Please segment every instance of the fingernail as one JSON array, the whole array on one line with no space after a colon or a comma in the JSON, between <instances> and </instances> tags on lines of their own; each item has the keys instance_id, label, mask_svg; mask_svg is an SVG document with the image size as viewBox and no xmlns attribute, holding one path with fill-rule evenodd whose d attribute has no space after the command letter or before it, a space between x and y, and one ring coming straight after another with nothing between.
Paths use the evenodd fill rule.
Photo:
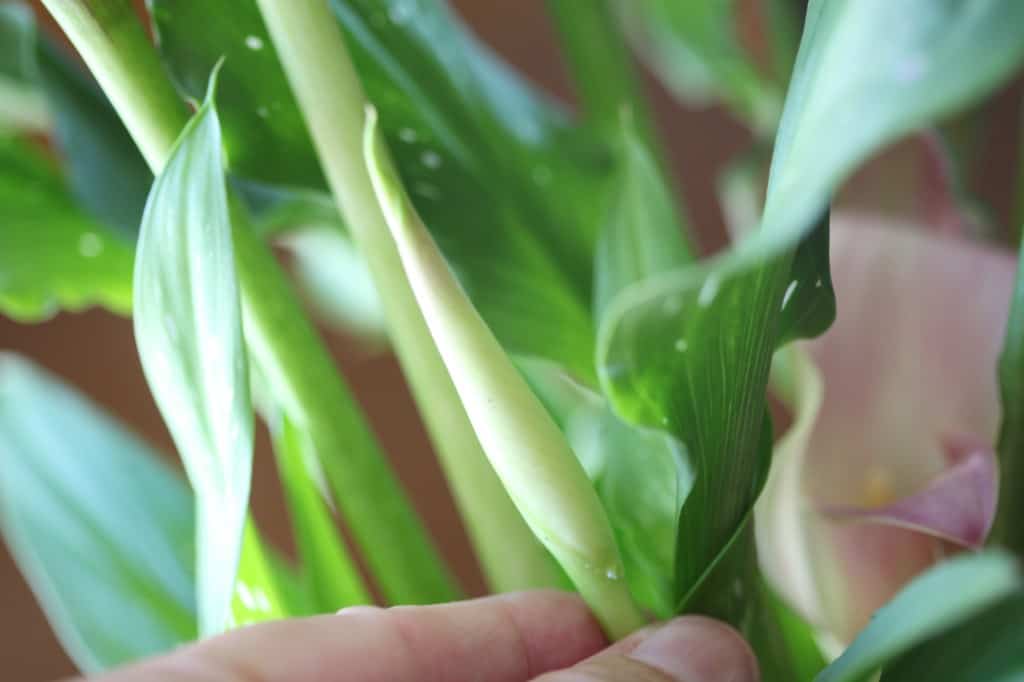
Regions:
<instances>
[{"instance_id":1,"label":"fingernail","mask_svg":"<svg viewBox=\"0 0 1024 682\"><path fill-rule=\"evenodd\" d=\"M348 616L374 614L383 611L381 607L374 605L355 605L345 607L337 611L335 615L350 615Z\"/></svg>"},{"instance_id":2,"label":"fingernail","mask_svg":"<svg viewBox=\"0 0 1024 682\"><path fill-rule=\"evenodd\" d=\"M707 618L688 616L671 621L643 640L628 656L660 670L679 682L758 682L760 678L755 658L749 647L736 631L721 623Z\"/></svg>"}]
</instances>

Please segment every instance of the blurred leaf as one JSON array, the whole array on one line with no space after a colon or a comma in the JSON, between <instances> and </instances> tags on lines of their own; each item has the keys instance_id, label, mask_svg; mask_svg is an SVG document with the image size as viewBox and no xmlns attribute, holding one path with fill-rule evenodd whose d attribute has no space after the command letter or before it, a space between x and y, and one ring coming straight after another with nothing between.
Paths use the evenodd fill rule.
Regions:
<instances>
[{"instance_id":1,"label":"blurred leaf","mask_svg":"<svg viewBox=\"0 0 1024 682\"><path fill-rule=\"evenodd\" d=\"M294 426L284 415L279 415L272 429L279 472L288 502L295 541L302 564L302 571L313 599L315 612L334 612L343 607L373 602L355 565L351 560L327 504L326 482L310 438Z\"/></svg>"},{"instance_id":2,"label":"blurred leaf","mask_svg":"<svg viewBox=\"0 0 1024 682\"><path fill-rule=\"evenodd\" d=\"M52 43L41 43L38 49L41 80L53 121L53 130L56 146L64 160L64 168L70 186L81 207L102 223L118 230L128 244L134 245L147 195L153 180L152 173L115 112L98 87Z\"/></svg>"},{"instance_id":3,"label":"blurred leaf","mask_svg":"<svg viewBox=\"0 0 1024 682\"><path fill-rule=\"evenodd\" d=\"M549 357L585 375L593 375L593 328L589 317L592 251L607 175L606 150L566 125L562 115L530 90L459 24L443 3L425 0L338 0L330 3L340 22L369 97L381 111L382 126L415 203L471 298L505 346L514 352ZM207 2L150 0L163 54L185 92L197 98L213 63L226 53L224 87L220 101L233 171L251 180L323 188L317 159L253 0L236 1L230 16L210 11Z\"/></svg>"},{"instance_id":4,"label":"blurred leaf","mask_svg":"<svg viewBox=\"0 0 1024 682\"><path fill-rule=\"evenodd\" d=\"M238 627L265 621L284 618L301 612L292 609L282 596L277 585L277 573L281 570L279 565L273 562L263 545L252 521L245 523L238 566L231 601L229 622L231 627Z\"/></svg>"},{"instance_id":5,"label":"blurred leaf","mask_svg":"<svg viewBox=\"0 0 1024 682\"><path fill-rule=\"evenodd\" d=\"M239 562L251 475L253 427L248 377L226 187L224 179L220 130L212 99L214 82L209 97L182 133L147 202L138 243L134 285L134 322L137 344L147 381L177 446L196 495L200 633L216 634L228 625L228 612Z\"/></svg>"},{"instance_id":6,"label":"blurred leaf","mask_svg":"<svg viewBox=\"0 0 1024 682\"><path fill-rule=\"evenodd\" d=\"M20 4L5 3L0 5L0 132L7 127L32 131L45 130L48 124L47 106L37 84L38 77L34 55L36 36L34 21L30 9Z\"/></svg>"},{"instance_id":7,"label":"blurred leaf","mask_svg":"<svg viewBox=\"0 0 1024 682\"><path fill-rule=\"evenodd\" d=\"M781 74L777 81L762 72L752 55L742 45L739 33L740 5L736 0L706 0L702 2L679 2L675 0L646 0L642 2L616 0L620 17L635 47L670 89L685 100L701 103L722 100L759 134L768 135L774 130L779 118L786 73ZM772 16L775 22L782 22L783 16Z\"/></svg>"},{"instance_id":8,"label":"blurred leaf","mask_svg":"<svg viewBox=\"0 0 1024 682\"><path fill-rule=\"evenodd\" d=\"M964 556L942 563L916 579L878 612L849 648L816 678L816 682L859 682L872 678L882 666L955 627L1007 599L1023 587L1018 565L1012 558L998 551ZM974 656L985 639L975 639L974 634L969 638L960 638L961 645L970 645L976 664L984 664L983 658ZM943 674L937 677L888 678L893 679L952 679ZM905 665L911 668L918 659L912 658ZM963 679L994 679L987 677L967 677ZM1019 638L1021 631L1018 627L1015 637ZM1018 619L1022 612L1017 605ZM997 610L1005 616L1002 607Z\"/></svg>"},{"instance_id":9,"label":"blurred leaf","mask_svg":"<svg viewBox=\"0 0 1024 682\"><path fill-rule=\"evenodd\" d=\"M188 488L146 445L72 389L17 356L0 356L0 525L12 551L66 650L82 669L92 672L171 649L196 637L193 566L193 508Z\"/></svg>"},{"instance_id":10,"label":"blurred leaf","mask_svg":"<svg viewBox=\"0 0 1024 682\"><path fill-rule=\"evenodd\" d=\"M942 680L946 682L1018 682L1024 678L1024 590L1019 589L1015 594L935 638L915 648L885 667L881 682L916 682L920 680Z\"/></svg>"},{"instance_id":11,"label":"blurred leaf","mask_svg":"<svg viewBox=\"0 0 1024 682\"><path fill-rule=\"evenodd\" d=\"M118 236L85 215L78 209L51 161L29 144L0 137L0 293L0 312L21 321L36 321L47 318L61 308L75 310L99 304L121 313L129 312L131 305L132 248Z\"/></svg>"},{"instance_id":12,"label":"blurred leaf","mask_svg":"<svg viewBox=\"0 0 1024 682\"><path fill-rule=\"evenodd\" d=\"M672 580L678 511L692 483L692 475L683 445L663 432L630 426L615 416L602 396L577 383L552 363L535 359L522 358L516 363L530 385L562 430L594 485L611 522L624 561L626 578L635 599L658 618L672 617L675 607Z\"/></svg>"},{"instance_id":13,"label":"blurred leaf","mask_svg":"<svg viewBox=\"0 0 1024 682\"><path fill-rule=\"evenodd\" d=\"M622 129L619 169L604 226L596 248L594 304L598 319L620 290L646 278L692 262L696 257L684 238L681 222L672 195L648 149L627 120Z\"/></svg>"},{"instance_id":14,"label":"blurred leaf","mask_svg":"<svg viewBox=\"0 0 1024 682\"><path fill-rule=\"evenodd\" d=\"M696 483L681 512L677 559L677 592L684 608L714 563L739 534L766 476L771 440L764 437L765 390L770 359L777 345L789 339L821 333L831 321L835 309L827 267L827 229L813 224L825 213L831 192L857 165L886 143L957 109L1013 72L1024 50L1011 27L1024 20L1024 6L1011 0L986 0L962 6L940 5L924 0L896 5L885 0L812 0L799 57L777 140L761 230L735 249L706 263L654 275L622 289L600 317L598 358L602 384L616 410L630 422L669 430L687 446L697 471ZM918 19L910 25L904 19L909 12Z\"/></svg>"}]
</instances>

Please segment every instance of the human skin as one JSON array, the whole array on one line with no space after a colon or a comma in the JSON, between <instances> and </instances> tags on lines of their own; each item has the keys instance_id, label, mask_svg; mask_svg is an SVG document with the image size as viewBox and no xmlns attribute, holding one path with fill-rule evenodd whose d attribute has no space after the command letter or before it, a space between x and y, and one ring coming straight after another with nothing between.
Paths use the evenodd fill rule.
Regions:
<instances>
[{"instance_id":1,"label":"human skin","mask_svg":"<svg viewBox=\"0 0 1024 682\"><path fill-rule=\"evenodd\" d=\"M611 679L641 682L757 682L759 675L752 651L734 630L716 621L693 615L646 628L610 646L595 620L577 596L553 591L534 591L441 605L389 608L353 607L336 614L273 622L248 627L89 679L93 682L125 682L141 680L165 680L169 682L443 682L604 682Z\"/></svg>"}]
</instances>

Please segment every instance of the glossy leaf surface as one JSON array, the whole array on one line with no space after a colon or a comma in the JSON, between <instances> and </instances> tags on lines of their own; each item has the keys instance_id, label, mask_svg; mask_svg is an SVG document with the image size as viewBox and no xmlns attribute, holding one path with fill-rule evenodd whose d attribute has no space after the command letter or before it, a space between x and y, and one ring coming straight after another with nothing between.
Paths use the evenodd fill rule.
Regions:
<instances>
[{"instance_id":1,"label":"glossy leaf surface","mask_svg":"<svg viewBox=\"0 0 1024 682\"><path fill-rule=\"evenodd\" d=\"M382 125L414 202L467 291L503 344L513 352L549 357L584 374L592 375L593 330L589 315L591 268L589 260L596 234L607 165L604 150L566 125L562 115L530 90L467 33L441 2L412 1L340 0L331 5L342 26L369 97L380 110ZM323 187L318 163L253 0L235 2L230 20L213 17L206 3L151 0L164 57L186 93L198 98L210 67L226 52L225 87L220 103L233 170L244 177L281 184Z\"/></svg>"},{"instance_id":2,"label":"glossy leaf surface","mask_svg":"<svg viewBox=\"0 0 1024 682\"><path fill-rule=\"evenodd\" d=\"M829 325L834 309L827 267L827 231L812 227L826 209L830 192L876 149L918 127L951 112L1010 74L1024 51L1009 25L1024 20L1024 5L996 0L959 6L920 2L913 25L899 20L910 8L880 0L811 2L800 53L776 144L761 230L732 251L703 264L653 276L622 289L599 321L598 356L602 382L617 411L632 422L671 430L693 454L698 479L681 512L677 588L683 600L740 527L765 479L769 454L761 431L769 359L780 341L820 333ZM870 62L857 57L868 49L875 56Z\"/></svg>"}]
</instances>

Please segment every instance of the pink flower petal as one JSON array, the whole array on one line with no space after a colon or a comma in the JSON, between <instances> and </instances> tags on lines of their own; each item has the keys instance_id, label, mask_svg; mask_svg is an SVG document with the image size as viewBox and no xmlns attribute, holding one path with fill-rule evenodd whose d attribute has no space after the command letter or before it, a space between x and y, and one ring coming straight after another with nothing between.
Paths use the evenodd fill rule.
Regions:
<instances>
[{"instance_id":1,"label":"pink flower petal","mask_svg":"<svg viewBox=\"0 0 1024 682\"><path fill-rule=\"evenodd\" d=\"M820 511L833 520L874 523L900 527L935 536L963 547L977 549L983 544L994 519L998 489L997 459L990 447L977 446L963 449L955 456L959 461L937 477L924 489L881 507L825 507Z\"/></svg>"}]
</instances>

